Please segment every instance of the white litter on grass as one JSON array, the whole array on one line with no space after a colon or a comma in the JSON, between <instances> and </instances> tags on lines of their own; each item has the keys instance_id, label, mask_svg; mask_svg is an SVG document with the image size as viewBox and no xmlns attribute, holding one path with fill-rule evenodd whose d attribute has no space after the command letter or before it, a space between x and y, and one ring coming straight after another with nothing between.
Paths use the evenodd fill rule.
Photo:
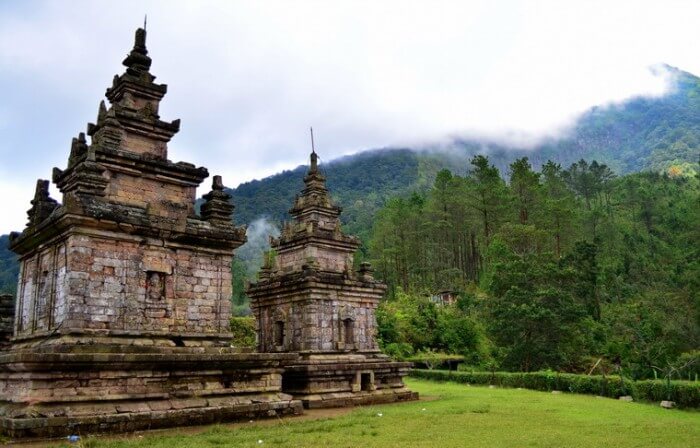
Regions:
<instances>
[{"instance_id":1,"label":"white litter on grass","mask_svg":"<svg viewBox=\"0 0 700 448\"><path fill-rule=\"evenodd\" d=\"M422 408L422 411L426 411L426 408Z\"/></svg>"},{"instance_id":2,"label":"white litter on grass","mask_svg":"<svg viewBox=\"0 0 700 448\"><path fill-rule=\"evenodd\" d=\"M379 417L382 417L383 415L383 413L377 413L378 418Z\"/></svg>"},{"instance_id":3,"label":"white litter on grass","mask_svg":"<svg viewBox=\"0 0 700 448\"><path fill-rule=\"evenodd\" d=\"M263 440L261 439L260 439L256 442L259 444L263 444Z\"/></svg>"}]
</instances>

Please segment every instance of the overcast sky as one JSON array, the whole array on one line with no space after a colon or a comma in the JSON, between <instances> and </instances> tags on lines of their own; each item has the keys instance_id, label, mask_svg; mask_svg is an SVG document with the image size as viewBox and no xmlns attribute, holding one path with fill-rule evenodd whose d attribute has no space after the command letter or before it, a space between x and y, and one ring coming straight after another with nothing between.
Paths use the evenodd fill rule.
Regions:
<instances>
[{"instance_id":1,"label":"overcast sky","mask_svg":"<svg viewBox=\"0 0 700 448\"><path fill-rule=\"evenodd\" d=\"M649 68L662 62L700 74L700 1L692 1L435 1L165 1L0 1L0 192L3 198L0 233L23 229L36 178L50 179L52 166L66 166L71 138L96 119L98 104L115 74L124 72L120 62L132 46L134 32L148 13L148 48L153 61L151 72L170 87L160 109L163 120L182 119L182 128L169 145L169 158L207 166L212 174L222 174L228 187L305 163L309 149L308 126L314 125L317 148L323 161L370 148L444 141L451 136L481 136L527 142L566 131L577 115L594 105L624 100L635 95L660 95L667 89L668 78Z\"/></svg>"}]
</instances>

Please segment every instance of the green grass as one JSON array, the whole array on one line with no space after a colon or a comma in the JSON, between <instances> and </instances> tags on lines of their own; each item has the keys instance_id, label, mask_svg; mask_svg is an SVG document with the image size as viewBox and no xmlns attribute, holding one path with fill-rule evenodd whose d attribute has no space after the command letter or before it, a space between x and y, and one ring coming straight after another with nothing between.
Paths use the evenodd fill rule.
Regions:
<instances>
[{"instance_id":1,"label":"green grass","mask_svg":"<svg viewBox=\"0 0 700 448\"><path fill-rule=\"evenodd\" d=\"M144 435L127 440L87 439L84 445L91 447L160 447L164 448L207 447L327 447L555 447L683 447L700 446L700 414L696 411L666 410L651 404L627 403L611 399L571 394L556 394L526 390L489 388L408 379L409 386L431 400L403 404L358 408L343 416L319 420L295 421L289 418L274 425L251 424L236 428L216 425L194 434L175 430Z\"/></svg>"}]
</instances>

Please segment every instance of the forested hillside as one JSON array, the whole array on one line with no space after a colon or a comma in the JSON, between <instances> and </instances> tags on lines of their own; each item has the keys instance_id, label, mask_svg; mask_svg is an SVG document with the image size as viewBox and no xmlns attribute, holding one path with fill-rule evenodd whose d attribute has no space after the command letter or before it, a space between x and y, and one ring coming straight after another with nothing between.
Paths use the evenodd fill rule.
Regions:
<instances>
[{"instance_id":1,"label":"forested hillside","mask_svg":"<svg viewBox=\"0 0 700 448\"><path fill-rule=\"evenodd\" d=\"M581 159L598 161L607 165L618 174L647 171L693 174L700 155L700 78L667 66L674 76L675 84L668 94L657 98L635 98L621 104L595 108L583 115L566 137L545 142L531 149L504 146L482 141L460 140L439 148L387 149L370 151L332 161L323 165L328 178L328 185L337 202L344 208L343 220L347 231L365 238L374 213L390 197L397 194L407 196L416 191L426 191L440 169L446 168L457 174L465 174L474 155L486 154L503 175L507 175L509 164L515 159L527 156L534 167L539 167L549 160L567 166ZM300 167L267 178L242 184L232 191L237 208L235 220L240 223L249 223L258 218L265 217L275 222L284 220L294 196L301 188L305 167Z\"/></svg>"},{"instance_id":2,"label":"forested hillside","mask_svg":"<svg viewBox=\"0 0 700 448\"><path fill-rule=\"evenodd\" d=\"M694 361L697 373L700 341L700 178L647 172L618 177L603 163L580 161L564 169L552 161L535 171L525 157L511 163L507 182L485 156L475 156L467 176L457 176L446 170L439 172L433 187L426 193L392 199L377 215L369 244L370 257L378 271L378 276L389 284L389 299L379 307L380 336L386 350L401 357L419 351L440 351L465 355L471 364L526 371L546 368L584 372L602 358L602 369L622 368L627 376L650 377ZM460 295L456 306L438 307L428 297L444 289Z\"/></svg>"}]
</instances>

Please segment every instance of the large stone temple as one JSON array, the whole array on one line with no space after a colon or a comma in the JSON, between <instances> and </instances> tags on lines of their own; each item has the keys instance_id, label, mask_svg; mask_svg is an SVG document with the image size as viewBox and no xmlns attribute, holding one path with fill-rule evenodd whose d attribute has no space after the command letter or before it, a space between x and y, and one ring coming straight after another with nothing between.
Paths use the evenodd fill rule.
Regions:
<instances>
[{"instance_id":1,"label":"large stone temple","mask_svg":"<svg viewBox=\"0 0 700 448\"><path fill-rule=\"evenodd\" d=\"M167 157L167 143L179 131L180 121L165 122L159 117L159 104L168 87L154 82L144 29L138 29L132 51L123 62L127 72L115 77L106 94L110 106L100 103L96 123L87 125L88 142L83 133L72 141L66 169L53 171L53 181L63 194L62 205L49 196L47 180L38 180L26 230L11 236L11 249L19 255L20 267L12 347L0 356L0 428L11 437L33 436L37 437L96 432L115 432L300 412L301 403L280 392L282 366L297 355L241 353L229 346L232 250L244 243L246 230L232 226L230 198L217 175L201 209L201 217L195 214L195 190L208 175L207 169L182 162L172 163Z\"/></svg>"},{"instance_id":2,"label":"large stone temple","mask_svg":"<svg viewBox=\"0 0 700 448\"><path fill-rule=\"evenodd\" d=\"M271 239L271 251L256 283L251 285L247 291L257 323L259 351L270 353L299 353L298 361L289 363L283 374L283 390L301 400L307 408L370 404L417 399L417 395L404 386L402 379L408 372L411 363L394 362L380 352L377 342L375 310L387 287L374 279L368 262L361 264L357 273L353 268L353 255L361 244L356 237L346 235L341 231L340 208L332 204L323 176L318 166L316 153L312 151L310 168L304 179L305 187L289 212L294 221L285 225L279 238Z\"/></svg>"},{"instance_id":3,"label":"large stone temple","mask_svg":"<svg viewBox=\"0 0 700 448\"><path fill-rule=\"evenodd\" d=\"M368 264L354 272L351 259L359 241L340 232L340 209L332 205L314 153L305 188L291 211L294 221L272 245L277 257L260 273L260 281L249 289L260 335L258 353L230 347L231 265L234 250L245 242L245 229L232 225L233 206L219 176L214 176L210 192L204 195L199 215L195 209L196 189L209 174L206 168L169 160L167 144L179 130L180 121L161 121L158 108L168 86L156 83L146 45L146 30L138 29L133 48L123 62L126 69L106 91L108 103L100 102L96 122L72 140L66 169L55 168L51 179L63 195L61 204L49 196L49 180L38 180L24 232L11 234L10 248L19 255L20 271L13 317L1 319L3 338L0 354L0 431L10 437L49 437L199 424L302 413L302 407L335 406L416 399L402 384L410 364L392 362L377 349L374 311L386 288L374 279ZM11 298L2 297L0 311L11 311Z\"/></svg>"}]
</instances>

